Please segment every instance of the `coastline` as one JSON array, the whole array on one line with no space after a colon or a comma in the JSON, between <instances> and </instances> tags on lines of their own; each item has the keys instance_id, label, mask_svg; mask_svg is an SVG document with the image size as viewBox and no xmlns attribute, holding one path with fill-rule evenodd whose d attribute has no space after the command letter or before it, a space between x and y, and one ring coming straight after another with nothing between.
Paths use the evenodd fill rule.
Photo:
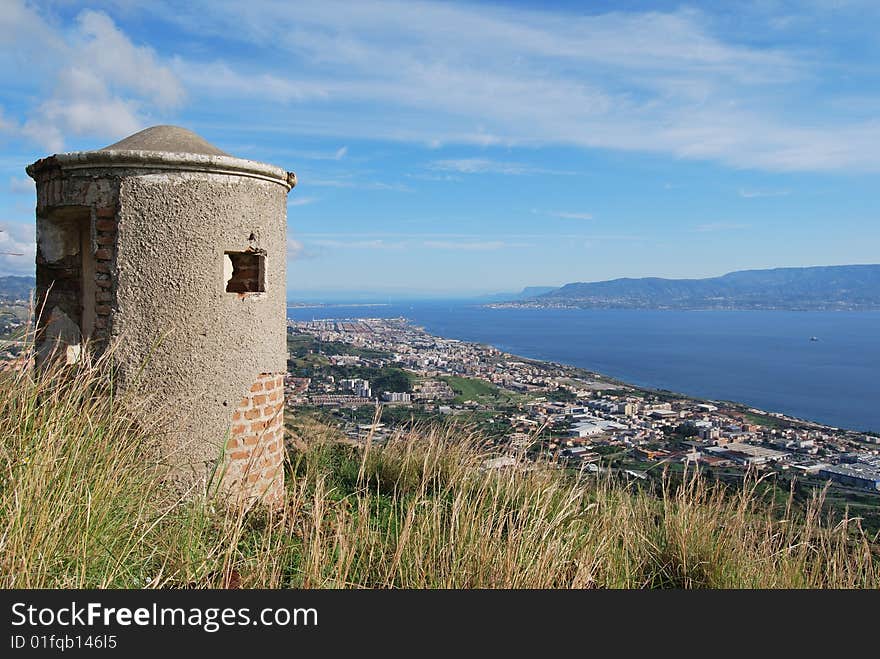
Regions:
<instances>
[{"instance_id":1,"label":"coastline","mask_svg":"<svg viewBox=\"0 0 880 659\"><path fill-rule=\"evenodd\" d=\"M422 332L439 343L446 342L495 352L507 359L534 365L544 370L554 371L557 376L581 378L606 385L602 389L640 397L689 402L695 404L715 406L720 410L739 419L759 420L761 425L790 428L852 437L877 435L873 431L825 423L821 421L761 407L745 402L715 397L708 397L690 394L670 389L642 385L629 380L559 360L534 357L508 350L491 342L466 340L448 337L436 332L429 332L423 322L409 316L400 316L394 319L382 318L366 319L362 317L334 318L314 322L343 323L354 323L367 322L382 323L390 320L403 321L411 328Z\"/></svg>"},{"instance_id":2,"label":"coastline","mask_svg":"<svg viewBox=\"0 0 880 659\"><path fill-rule=\"evenodd\" d=\"M456 424L460 420L507 464L517 456L544 457L581 472L596 474L608 469L628 479L647 480L649 473L684 472L691 466L738 484L756 470L781 478L783 483L804 483L809 492L833 482L838 501L862 504L880 492L880 434L843 428L728 400L712 399L636 385L622 379L556 360L534 358L484 342L446 338L403 316L388 318L345 318L288 321L288 405L303 428L314 422L334 427L341 436L354 443L389 441L395 432L421 424Z\"/></svg>"},{"instance_id":3,"label":"coastline","mask_svg":"<svg viewBox=\"0 0 880 659\"><path fill-rule=\"evenodd\" d=\"M760 409L740 401L705 398L667 389L661 389L640 385L572 364L529 357L509 352L489 343L462 341L471 345L494 349L506 356L529 363L533 363L561 369L571 369L587 377L607 382L618 387L659 397L672 397L678 399L727 407L739 413L745 412L772 417L776 420L796 426L801 426L835 432L840 431L848 433L868 434L872 431L830 425L814 420L790 415L777 411ZM458 340L433 334L416 324L410 319L406 320L414 326L439 339Z\"/></svg>"}]
</instances>

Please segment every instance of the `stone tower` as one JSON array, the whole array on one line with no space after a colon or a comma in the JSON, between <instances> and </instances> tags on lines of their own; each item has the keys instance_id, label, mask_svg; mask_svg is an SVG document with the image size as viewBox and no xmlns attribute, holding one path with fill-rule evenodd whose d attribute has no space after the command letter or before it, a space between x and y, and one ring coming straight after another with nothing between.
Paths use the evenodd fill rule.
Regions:
<instances>
[{"instance_id":1,"label":"stone tower","mask_svg":"<svg viewBox=\"0 0 880 659\"><path fill-rule=\"evenodd\" d=\"M37 338L37 363L43 363L51 356L73 362L112 346L119 388L147 392L166 402L161 412L163 432L157 440L159 454L174 467L171 479L179 492L201 494L210 483L237 497L277 502L283 491L283 378L286 368L286 196L296 182L295 175L268 164L232 157L185 128L156 125L100 150L55 154L26 167L37 188L37 309L41 312Z\"/></svg>"}]
</instances>

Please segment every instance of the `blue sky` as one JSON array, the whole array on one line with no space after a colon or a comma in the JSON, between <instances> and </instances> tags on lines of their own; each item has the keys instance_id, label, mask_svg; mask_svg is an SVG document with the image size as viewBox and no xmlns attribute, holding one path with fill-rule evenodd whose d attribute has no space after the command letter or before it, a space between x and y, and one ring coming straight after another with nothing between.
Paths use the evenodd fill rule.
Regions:
<instances>
[{"instance_id":1,"label":"blue sky","mask_svg":"<svg viewBox=\"0 0 880 659\"><path fill-rule=\"evenodd\" d=\"M627 276L702 277L745 268L879 262L878 181L880 155L880 2L853 0L706 2L436 2L372 0L330 2L108 0L95 2L3 0L0 15L0 250L25 256L0 255L0 274L32 273L34 189L23 166L52 152L99 148L149 125L168 123L189 127L233 155L266 161L297 172L300 183L289 197L289 288L293 291L367 290L387 293L476 294Z\"/></svg>"}]
</instances>

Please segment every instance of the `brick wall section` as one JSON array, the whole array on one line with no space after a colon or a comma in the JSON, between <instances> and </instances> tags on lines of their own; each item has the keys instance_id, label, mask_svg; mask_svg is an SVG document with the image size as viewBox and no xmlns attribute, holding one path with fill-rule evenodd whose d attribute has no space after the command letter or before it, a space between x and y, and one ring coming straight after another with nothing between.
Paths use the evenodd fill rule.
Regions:
<instances>
[{"instance_id":1,"label":"brick wall section","mask_svg":"<svg viewBox=\"0 0 880 659\"><path fill-rule=\"evenodd\" d=\"M42 164L41 170L38 177L35 182L37 191L37 214L39 214L47 208L63 204L67 201L65 197L64 182L60 167L55 165L56 161L50 157L37 162Z\"/></svg>"},{"instance_id":2,"label":"brick wall section","mask_svg":"<svg viewBox=\"0 0 880 659\"><path fill-rule=\"evenodd\" d=\"M117 209L113 207L98 207L94 209L95 265L95 324L92 337L95 348L99 350L105 346L109 336L110 328L110 316L115 297L114 280L112 276L115 257L117 230Z\"/></svg>"},{"instance_id":3,"label":"brick wall section","mask_svg":"<svg viewBox=\"0 0 880 659\"><path fill-rule=\"evenodd\" d=\"M261 373L248 393L240 402L233 414L230 434L226 447L226 466L222 485L233 497L251 500L260 499L272 507L281 504L284 489L283 466L285 449L284 444L283 412L284 404L283 374Z\"/></svg>"},{"instance_id":4,"label":"brick wall section","mask_svg":"<svg viewBox=\"0 0 880 659\"><path fill-rule=\"evenodd\" d=\"M227 253L233 265L233 274L227 284L226 291L238 293L259 292L263 291L263 273L262 256L258 254L244 253Z\"/></svg>"}]
</instances>

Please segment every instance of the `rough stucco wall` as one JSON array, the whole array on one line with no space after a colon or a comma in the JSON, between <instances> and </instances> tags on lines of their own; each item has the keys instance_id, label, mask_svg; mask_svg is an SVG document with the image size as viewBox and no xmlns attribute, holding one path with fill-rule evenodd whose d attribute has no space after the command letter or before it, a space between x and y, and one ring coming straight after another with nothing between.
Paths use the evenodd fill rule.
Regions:
<instances>
[{"instance_id":1,"label":"rough stucco wall","mask_svg":"<svg viewBox=\"0 0 880 659\"><path fill-rule=\"evenodd\" d=\"M120 185L117 238L115 307L111 314L111 339L119 339L117 355L121 385L148 392L165 402L164 425L171 430L164 440L163 454L179 467L174 479L181 490L203 488L219 461L235 409L261 373L283 373L286 369L286 187L271 182L232 175L197 173L149 173L125 177ZM266 293L246 294L226 293L223 273L224 251L262 250L265 254Z\"/></svg>"}]
</instances>

